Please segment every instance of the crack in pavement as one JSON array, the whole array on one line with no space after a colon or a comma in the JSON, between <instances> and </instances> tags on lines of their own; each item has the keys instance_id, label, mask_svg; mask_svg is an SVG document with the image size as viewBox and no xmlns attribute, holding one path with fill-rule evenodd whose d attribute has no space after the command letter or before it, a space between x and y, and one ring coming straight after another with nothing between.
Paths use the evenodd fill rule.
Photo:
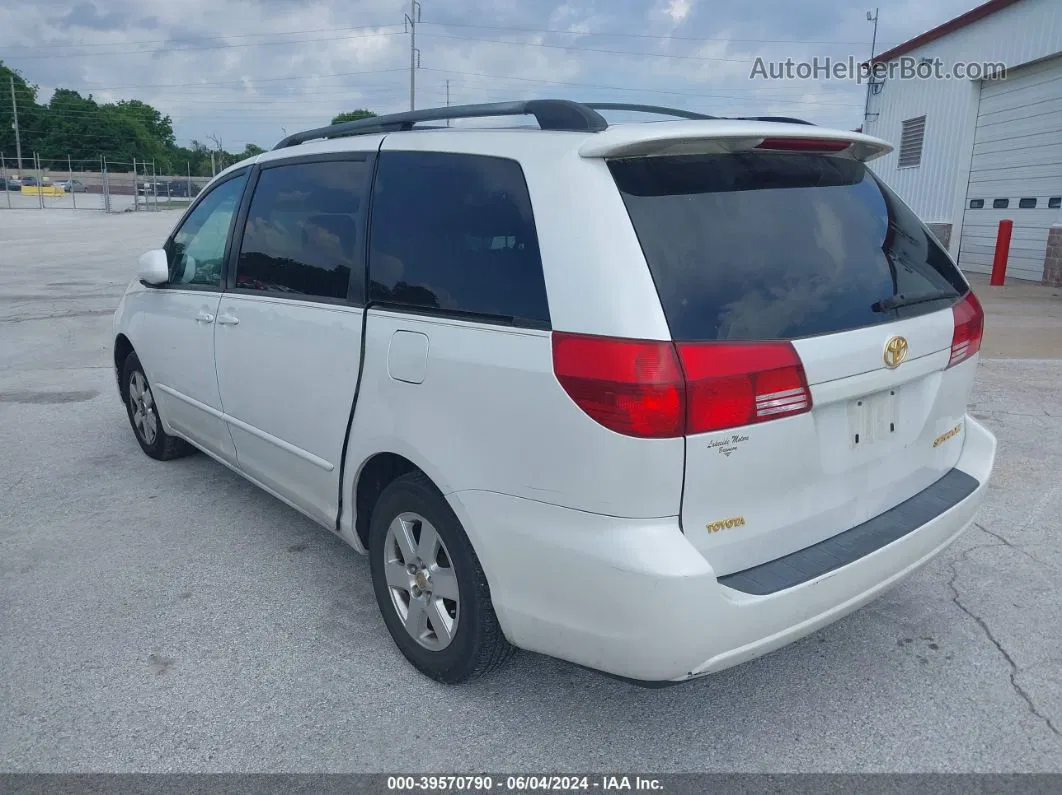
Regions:
<instances>
[{"instance_id":1,"label":"crack in pavement","mask_svg":"<svg viewBox=\"0 0 1062 795\"><path fill-rule=\"evenodd\" d=\"M974 522L973 526L984 533L998 540L1007 547L1021 554L1039 565L1049 569L1053 567L1037 558L1021 546L1011 542L1006 538L996 532L989 530L980 523Z\"/></svg>"},{"instance_id":2,"label":"crack in pavement","mask_svg":"<svg viewBox=\"0 0 1062 795\"><path fill-rule=\"evenodd\" d=\"M1054 418L1056 416L1041 408L1042 414L1017 412L1002 410L981 410L971 411L971 414L978 419L992 420L999 416L1009 416L1039 419L1043 417Z\"/></svg>"},{"instance_id":3,"label":"crack in pavement","mask_svg":"<svg viewBox=\"0 0 1062 795\"><path fill-rule=\"evenodd\" d=\"M1011 669L1009 677L1012 688L1019 697L1023 700L1031 714L1040 719L1057 737L1062 738L1062 733L1049 716L1039 711L1029 694L1017 680L1017 676L1022 670L990 629L986 621L963 603L955 583L959 575L958 566L967 560L971 553L980 549L991 548L998 548L1001 544L982 544L970 548L963 552L959 558L949 564L952 575L948 582L948 586L952 593L951 601L977 624L983 633L1003 657ZM1011 546L1004 541L1003 545Z\"/></svg>"}]
</instances>

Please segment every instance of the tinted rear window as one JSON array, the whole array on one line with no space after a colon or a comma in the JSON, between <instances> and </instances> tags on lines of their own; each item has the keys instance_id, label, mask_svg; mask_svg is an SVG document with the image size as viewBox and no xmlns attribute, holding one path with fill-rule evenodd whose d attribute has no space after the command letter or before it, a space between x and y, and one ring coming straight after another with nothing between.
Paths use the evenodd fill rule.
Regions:
<instances>
[{"instance_id":1,"label":"tinted rear window","mask_svg":"<svg viewBox=\"0 0 1062 795\"><path fill-rule=\"evenodd\" d=\"M548 328L549 314L543 273L531 203L522 168L513 160L475 155L423 152L385 152L380 156L371 214L369 299L417 308L469 314L502 321Z\"/></svg>"},{"instance_id":2,"label":"tinted rear window","mask_svg":"<svg viewBox=\"0 0 1062 795\"><path fill-rule=\"evenodd\" d=\"M673 336L677 340L745 340L801 338L878 324L945 308L967 289L962 278L928 228L860 163L817 155L732 154L625 159L609 162L648 262ZM880 312L879 301L898 295L921 296L939 292L952 297Z\"/></svg>"}]
</instances>

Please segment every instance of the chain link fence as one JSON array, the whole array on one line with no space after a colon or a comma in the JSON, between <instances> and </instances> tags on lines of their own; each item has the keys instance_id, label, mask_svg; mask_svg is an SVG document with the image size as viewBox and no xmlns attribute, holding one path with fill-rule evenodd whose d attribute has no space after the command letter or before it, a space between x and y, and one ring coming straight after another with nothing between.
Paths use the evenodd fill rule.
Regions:
<instances>
[{"instance_id":1,"label":"chain link fence","mask_svg":"<svg viewBox=\"0 0 1062 795\"><path fill-rule=\"evenodd\" d=\"M0 152L0 209L39 209L92 210L106 212L155 211L187 206L208 182L209 178L192 176L188 165L185 174L160 174L150 160L110 161L103 157L91 160L68 158L42 158L35 154L20 160Z\"/></svg>"}]
</instances>

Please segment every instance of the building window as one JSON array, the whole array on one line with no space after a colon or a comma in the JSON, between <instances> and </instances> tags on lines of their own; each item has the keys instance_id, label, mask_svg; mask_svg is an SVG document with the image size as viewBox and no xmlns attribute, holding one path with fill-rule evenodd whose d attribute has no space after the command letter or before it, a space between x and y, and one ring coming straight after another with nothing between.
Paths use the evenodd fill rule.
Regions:
<instances>
[{"instance_id":1,"label":"building window","mask_svg":"<svg viewBox=\"0 0 1062 795\"><path fill-rule=\"evenodd\" d=\"M1037 204L1037 198L1021 198L1019 201L1019 208L1024 209L1029 209L1036 208Z\"/></svg>"},{"instance_id":2,"label":"building window","mask_svg":"<svg viewBox=\"0 0 1062 795\"><path fill-rule=\"evenodd\" d=\"M902 121L902 128L898 159L898 167L902 168L919 166L921 162L926 118L924 114L923 116Z\"/></svg>"},{"instance_id":3,"label":"building window","mask_svg":"<svg viewBox=\"0 0 1062 795\"><path fill-rule=\"evenodd\" d=\"M1002 198L1000 199L994 199L992 205L994 209L1005 209L1009 207L1009 199Z\"/></svg>"},{"instance_id":4,"label":"building window","mask_svg":"<svg viewBox=\"0 0 1062 795\"><path fill-rule=\"evenodd\" d=\"M1048 209L1057 209L1062 207L1062 197L1052 197L1048 199Z\"/></svg>"},{"instance_id":5,"label":"building window","mask_svg":"<svg viewBox=\"0 0 1062 795\"><path fill-rule=\"evenodd\" d=\"M984 207L984 199L971 199L969 205L970 209L980 209Z\"/></svg>"}]
</instances>

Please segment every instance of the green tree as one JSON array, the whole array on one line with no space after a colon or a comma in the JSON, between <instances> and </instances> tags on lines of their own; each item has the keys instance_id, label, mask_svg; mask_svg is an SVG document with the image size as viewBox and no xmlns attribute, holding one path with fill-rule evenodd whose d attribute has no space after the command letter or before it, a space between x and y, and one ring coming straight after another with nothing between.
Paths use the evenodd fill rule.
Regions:
<instances>
[{"instance_id":1,"label":"green tree","mask_svg":"<svg viewBox=\"0 0 1062 795\"><path fill-rule=\"evenodd\" d=\"M84 97L75 91L59 88L54 93L48 105L44 107L41 117L44 121L37 149L43 159L70 157L79 160L98 157L100 153L108 149L110 137L102 122L104 112L91 96Z\"/></svg>"},{"instance_id":2,"label":"green tree","mask_svg":"<svg viewBox=\"0 0 1062 795\"><path fill-rule=\"evenodd\" d=\"M0 148L9 171L15 170L15 144L9 83L13 79L18 110L23 172L32 168L34 152L39 154L46 168L66 167L67 157L76 162L75 168L96 169L102 157L106 158L109 171L130 172L135 158L139 172L141 163L151 164L158 175L180 175L207 176L227 166L266 151L254 144L247 144L242 152L222 151L220 138L212 146L193 139L189 147L177 145L171 118L147 103L134 99L101 104L91 95L84 96L73 90L58 87L47 104L38 104L38 87L28 83L21 74L0 62ZM355 110L336 119L371 117L376 114L366 110Z\"/></svg>"},{"instance_id":3,"label":"green tree","mask_svg":"<svg viewBox=\"0 0 1062 795\"><path fill-rule=\"evenodd\" d=\"M376 117L377 114L367 109L357 109L352 111L340 113L332 119L331 124L337 124L348 121L354 121L362 119Z\"/></svg>"},{"instance_id":4,"label":"green tree","mask_svg":"<svg viewBox=\"0 0 1062 795\"><path fill-rule=\"evenodd\" d=\"M237 161L254 157L265 152L266 150L252 143L248 143L242 153L240 153L234 156Z\"/></svg>"},{"instance_id":5,"label":"green tree","mask_svg":"<svg viewBox=\"0 0 1062 795\"><path fill-rule=\"evenodd\" d=\"M153 139L166 148L172 148L176 142L170 117L162 115L157 109L139 100L122 100L117 103L116 108L120 113L131 121L143 127Z\"/></svg>"}]
</instances>

